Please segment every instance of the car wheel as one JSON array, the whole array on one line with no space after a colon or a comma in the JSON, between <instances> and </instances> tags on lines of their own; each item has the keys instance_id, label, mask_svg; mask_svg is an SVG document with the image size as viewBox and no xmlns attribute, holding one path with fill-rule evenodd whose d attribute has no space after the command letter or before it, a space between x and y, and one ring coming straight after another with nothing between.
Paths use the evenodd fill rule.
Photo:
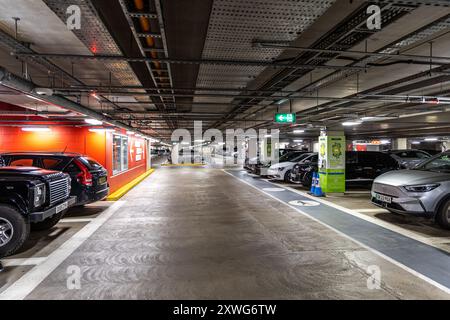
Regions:
<instances>
[{"instance_id":1,"label":"car wheel","mask_svg":"<svg viewBox=\"0 0 450 320\"><path fill-rule=\"evenodd\" d=\"M67 210L54 215L53 216L48 218L43 221L34 223L31 223L31 230L34 231L38 231L47 230L51 228L56 225L66 212Z\"/></svg>"},{"instance_id":2,"label":"car wheel","mask_svg":"<svg viewBox=\"0 0 450 320\"><path fill-rule=\"evenodd\" d=\"M4 205L0 205L0 258L11 255L17 251L23 244L27 239L29 235L30 230L30 226L28 222L23 215L14 208L15 207Z\"/></svg>"},{"instance_id":3,"label":"car wheel","mask_svg":"<svg viewBox=\"0 0 450 320\"><path fill-rule=\"evenodd\" d=\"M289 183L290 183L290 180L291 170L289 170L285 173L284 178L284 182Z\"/></svg>"},{"instance_id":4,"label":"car wheel","mask_svg":"<svg viewBox=\"0 0 450 320\"><path fill-rule=\"evenodd\" d=\"M450 200L447 200L441 207L436 216L436 221L442 228L450 230Z\"/></svg>"},{"instance_id":5,"label":"car wheel","mask_svg":"<svg viewBox=\"0 0 450 320\"><path fill-rule=\"evenodd\" d=\"M312 184L312 175L311 173L307 173L304 177L301 182L304 187L306 187L310 188Z\"/></svg>"}]
</instances>

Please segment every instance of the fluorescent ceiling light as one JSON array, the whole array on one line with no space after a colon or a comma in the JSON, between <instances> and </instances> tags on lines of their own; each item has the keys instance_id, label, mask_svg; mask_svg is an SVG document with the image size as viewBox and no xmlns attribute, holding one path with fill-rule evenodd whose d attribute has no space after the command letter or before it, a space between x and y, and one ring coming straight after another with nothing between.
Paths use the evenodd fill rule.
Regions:
<instances>
[{"instance_id":1,"label":"fluorescent ceiling light","mask_svg":"<svg viewBox=\"0 0 450 320\"><path fill-rule=\"evenodd\" d=\"M423 140L428 141L436 141L440 140L436 137L432 137L430 138L426 138Z\"/></svg>"},{"instance_id":2,"label":"fluorescent ceiling light","mask_svg":"<svg viewBox=\"0 0 450 320\"><path fill-rule=\"evenodd\" d=\"M188 142L181 142L182 145L190 145L190 143Z\"/></svg>"},{"instance_id":3,"label":"fluorescent ceiling light","mask_svg":"<svg viewBox=\"0 0 450 320\"><path fill-rule=\"evenodd\" d=\"M391 143L390 140L380 140L380 143L383 144L390 144Z\"/></svg>"},{"instance_id":4,"label":"fluorescent ceiling light","mask_svg":"<svg viewBox=\"0 0 450 320\"><path fill-rule=\"evenodd\" d=\"M303 142L303 140L293 140L294 142L299 143Z\"/></svg>"},{"instance_id":5,"label":"fluorescent ceiling light","mask_svg":"<svg viewBox=\"0 0 450 320\"><path fill-rule=\"evenodd\" d=\"M412 141L411 144L419 144L422 142L418 141Z\"/></svg>"},{"instance_id":6,"label":"fluorescent ceiling light","mask_svg":"<svg viewBox=\"0 0 450 320\"><path fill-rule=\"evenodd\" d=\"M289 101L289 99L282 99L278 101L277 100L276 104L279 105Z\"/></svg>"},{"instance_id":7,"label":"fluorescent ceiling light","mask_svg":"<svg viewBox=\"0 0 450 320\"><path fill-rule=\"evenodd\" d=\"M196 140L193 142L205 142L205 140Z\"/></svg>"},{"instance_id":8,"label":"fluorescent ceiling light","mask_svg":"<svg viewBox=\"0 0 450 320\"><path fill-rule=\"evenodd\" d=\"M36 100L40 102L46 102L41 99L35 97L31 95L27 95L25 96L31 99Z\"/></svg>"},{"instance_id":9,"label":"fluorescent ceiling light","mask_svg":"<svg viewBox=\"0 0 450 320\"><path fill-rule=\"evenodd\" d=\"M293 133L296 134L304 133L306 131L304 130L296 129L298 130L293 130Z\"/></svg>"},{"instance_id":10,"label":"fluorescent ceiling light","mask_svg":"<svg viewBox=\"0 0 450 320\"><path fill-rule=\"evenodd\" d=\"M90 132L101 133L111 132L115 132L115 129L101 128L93 128L89 129Z\"/></svg>"},{"instance_id":11,"label":"fluorescent ceiling light","mask_svg":"<svg viewBox=\"0 0 450 320\"><path fill-rule=\"evenodd\" d=\"M267 134L263 137L268 138L272 137L272 135L271 134Z\"/></svg>"},{"instance_id":12,"label":"fluorescent ceiling light","mask_svg":"<svg viewBox=\"0 0 450 320\"><path fill-rule=\"evenodd\" d=\"M362 121L354 120L350 121L346 121L341 124L344 126L354 126L359 125L363 122Z\"/></svg>"},{"instance_id":13,"label":"fluorescent ceiling light","mask_svg":"<svg viewBox=\"0 0 450 320\"><path fill-rule=\"evenodd\" d=\"M93 92L89 95L95 98L96 100L101 101L101 99L97 94L96 92Z\"/></svg>"},{"instance_id":14,"label":"fluorescent ceiling light","mask_svg":"<svg viewBox=\"0 0 450 320\"><path fill-rule=\"evenodd\" d=\"M85 123L92 125L102 125L103 123L104 122L94 119L85 119L85 121L84 119Z\"/></svg>"},{"instance_id":15,"label":"fluorescent ceiling light","mask_svg":"<svg viewBox=\"0 0 450 320\"><path fill-rule=\"evenodd\" d=\"M52 96L53 94L53 90L49 88L36 88L35 87L34 92L39 95L43 95Z\"/></svg>"},{"instance_id":16,"label":"fluorescent ceiling light","mask_svg":"<svg viewBox=\"0 0 450 320\"><path fill-rule=\"evenodd\" d=\"M127 135L135 135L135 132L131 131L127 131Z\"/></svg>"},{"instance_id":17,"label":"fluorescent ceiling light","mask_svg":"<svg viewBox=\"0 0 450 320\"><path fill-rule=\"evenodd\" d=\"M359 120L366 122L374 121L391 120L398 119L398 117L388 116L364 116L366 117L361 117L361 119Z\"/></svg>"},{"instance_id":18,"label":"fluorescent ceiling light","mask_svg":"<svg viewBox=\"0 0 450 320\"><path fill-rule=\"evenodd\" d=\"M22 127L22 131L31 132L48 132L52 130L48 127Z\"/></svg>"},{"instance_id":19,"label":"fluorescent ceiling light","mask_svg":"<svg viewBox=\"0 0 450 320\"><path fill-rule=\"evenodd\" d=\"M368 116L366 117L362 117L361 120L364 121L368 121L376 119L378 117Z\"/></svg>"}]
</instances>

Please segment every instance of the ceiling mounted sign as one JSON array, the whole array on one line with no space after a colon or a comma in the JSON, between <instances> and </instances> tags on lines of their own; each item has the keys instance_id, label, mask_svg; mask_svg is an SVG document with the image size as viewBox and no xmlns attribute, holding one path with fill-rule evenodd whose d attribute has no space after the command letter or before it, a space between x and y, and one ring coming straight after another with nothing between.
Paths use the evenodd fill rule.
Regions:
<instances>
[{"instance_id":1,"label":"ceiling mounted sign","mask_svg":"<svg viewBox=\"0 0 450 320\"><path fill-rule=\"evenodd\" d=\"M294 113L278 113L276 114L275 115L275 122L278 123L286 123L291 124L296 123L296 114Z\"/></svg>"}]
</instances>

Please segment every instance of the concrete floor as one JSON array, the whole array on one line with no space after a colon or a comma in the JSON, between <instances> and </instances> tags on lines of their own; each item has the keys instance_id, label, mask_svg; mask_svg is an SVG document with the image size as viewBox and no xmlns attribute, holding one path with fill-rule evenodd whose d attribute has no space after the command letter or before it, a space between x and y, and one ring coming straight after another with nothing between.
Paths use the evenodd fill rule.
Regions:
<instances>
[{"instance_id":1,"label":"concrete floor","mask_svg":"<svg viewBox=\"0 0 450 320\"><path fill-rule=\"evenodd\" d=\"M95 206L105 211L88 224L82 225L68 237L60 235L68 241L52 253L39 251L44 262L34 267L24 266L10 268L0 276L0 298L51 299L416 299L450 299L446 293L343 236L249 186L220 170L197 168L161 168L125 196L122 202L111 204L100 203ZM381 289L371 289L366 285L369 278L368 267L375 265L381 269ZM80 287L70 289L73 266L81 271ZM56 235L65 224L59 224L53 231ZM26 257L37 257L37 253L25 252ZM46 246L59 247L50 241Z\"/></svg>"}]
</instances>

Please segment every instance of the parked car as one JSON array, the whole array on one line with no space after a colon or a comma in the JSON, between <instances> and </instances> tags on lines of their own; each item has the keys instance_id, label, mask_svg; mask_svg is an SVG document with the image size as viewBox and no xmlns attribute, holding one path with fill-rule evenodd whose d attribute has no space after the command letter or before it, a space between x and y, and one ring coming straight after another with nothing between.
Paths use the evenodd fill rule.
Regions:
<instances>
[{"instance_id":1,"label":"parked car","mask_svg":"<svg viewBox=\"0 0 450 320\"><path fill-rule=\"evenodd\" d=\"M100 165L97 161L89 157L74 153L7 153L1 155L6 166L31 166L45 169L66 172L71 178L71 195L78 197L75 205L80 206L105 199L109 193L108 175L107 170Z\"/></svg>"},{"instance_id":2,"label":"parked car","mask_svg":"<svg viewBox=\"0 0 450 320\"><path fill-rule=\"evenodd\" d=\"M412 169L389 172L380 176L374 181L371 194L373 204L384 208L392 212L432 218L442 227L446 229L450 229L450 152L444 152L429 159Z\"/></svg>"},{"instance_id":3,"label":"parked car","mask_svg":"<svg viewBox=\"0 0 450 320\"><path fill-rule=\"evenodd\" d=\"M346 185L370 185L376 177L386 172L399 169L399 165L396 160L386 153L373 151L346 151L346 164L345 168L346 180ZM309 163L299 164L293 167L291 177L291 181L310 187L313 173L318 171L318 157L314 157Z\"/></svg>"},{"instance_id":4,"label":"parked car","mask_svg":"<svg viewBox=\"0 0 450 320\"><path fill-rule=\"evenodd\" d=\"M432 156L439 154L443 151L440 150L428 149L420 149L420 151L423 151L431 155Z\"/></svg>"},{"instance_id":5,"label":"parked car","mask_svg":"<svg viewBox=\"0 0 450 320\"><path fill-rule=\"evenodd\" d=\"M393 157L399 164L401 168L405 169L407 168L411 168L425 160L431 157L432 156L428 153L424 151L411 149L412 150L390 150L385 153L387 153Z\"/></svg>"},{"instance_id":6,"label":"parked car","mask_svg":"<svg viewBox=\"0 0 450 320\"><path fill-rule=\"evenodd\" d=\"M317 171L318 161L318 157L319 159L318 153L313 153L313 154L294 165L291 171L290 181L294 183L301 184L309 187L312 182L312 174Z\"/></svg>"},{"instance_id":7,"label":"parked car","mask_svg":"<svg viewBox=\"0 0 450 320\"><path fill-rule=\"evenodd\" d=\"M77 197L70 197L71 185L71 180L68 174L60 172L31 167L0 167L0 258L10 255L17 251L27 239L31 228L35 230L42 230L51 228L58 222L70 206L75 203Z\"/></svg>"},{"instance_id":8,"label":"parked car","mask_svg":"<svg viewBox=\"0 0 450 320\"><path fill-rule=\"evenodd\" d=\"M284 155L279 158L279 162L270 166L267 171L267 175L277 180L282 180L286 182L290 182L290 177L291 171L295 164L300 161L304 158L312 154L304 151L294 151L288 153Z\"/></svg>"},{"instance_id":9,"label":"parked car","mask_svg":"<svg viewBox=\"0 0 450 320\"><path fill-rule=\"evenodd\" d=\"M183 164L203 164L205 163L205 159L202 153L196 150L190 149L181 149L180 151L179 149L178 163ZM172 161L174 159L171 159L171 163Z\"/></svg>"}]
</instances>

